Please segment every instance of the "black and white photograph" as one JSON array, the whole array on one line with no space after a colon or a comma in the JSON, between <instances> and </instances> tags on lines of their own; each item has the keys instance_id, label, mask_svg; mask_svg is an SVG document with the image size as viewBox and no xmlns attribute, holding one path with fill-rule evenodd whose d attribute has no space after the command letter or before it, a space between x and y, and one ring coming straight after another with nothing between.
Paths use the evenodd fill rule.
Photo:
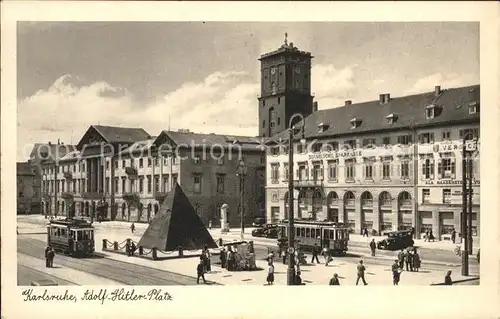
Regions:
<instances>
[{"instance_id":1,"label":"black and white photograph","mask_svg":"<svg viewBox=\"0 0 500 319\"><path fill-rule=\"evenodd\" d=\"M210 296L220 286L258 287L268 296L279 296L280 286L349 286L362 294L372 287L410 287L457 286L474 288L485 284L481 277L481 246L489 257L482 230L491 212L481 198L489 195L480 186L491 170L481 155L483 137L488 134L481 121L493 106L484 102L481 92L481 23L475 21L126 21L16 21L15 26L15 105L12 109L16 133L9 154L15 162L16 185L7 185L15 195L15 209L1 214L15 215L16 274L11 273L26 300L46 300L36 295L58 287L98 286L76 298L84 300L133 300L127 287L152 287L147 296L159 301L176 300L169 286L196 286ZM3 129L2 140L10 138Z\"/></svg>"}]
</instances>

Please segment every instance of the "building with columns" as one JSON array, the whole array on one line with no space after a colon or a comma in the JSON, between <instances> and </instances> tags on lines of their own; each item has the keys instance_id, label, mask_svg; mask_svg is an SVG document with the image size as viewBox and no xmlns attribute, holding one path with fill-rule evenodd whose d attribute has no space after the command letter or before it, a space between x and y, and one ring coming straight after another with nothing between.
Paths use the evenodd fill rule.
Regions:
<instances>
[{"instance_id":1,"label":"building with columns","mask_svg":"<svg viewBox=\"0 0 500 319\"><path fill-rule=\"evenodd\" d=\"M479 85L444 89L438 86L426 93L400 97L392 97L388 94L381 94L377 100L358 103L347 101L340 107L322 110L315 110L297 126L303 126L303 133L296 133L294 141L294 217L344 222L358 233L364 228L380 233L385 231L415 228L418 235L432 229L436 238L448 238L454 228L459 233L462 208L462 141L476 139L479 144L479 129L480 125L479 106L480 89ZM288 218L288 131L284 130L273 137L266 158L266 211L268 220L274 222ZM473 236L479 236L479 189L480 177L478 152L473 152L473 187Z\"/></svg>"},{"instance_id":2,"label":"building with columns","mask_svg":"<svg viewBox=\"0 0 500 319\"><path fill-rule=\"evenodd\" d=\"M44 175L42 188L49 197L56 199L52 214L66 215L70 207L74 207L75 215L87 217L96 216L99 203L106 202L108 206L106 217L111 220L121 220L139 222L149 222L158 211L163 200L176 183L179 183L202 219L207 223L211 219L214 225L218 225L220 208L224 204L229 205L229 220L234 225L239 225L240 220L239 207L240 203L239 180L237 173L237 166L242 159L245 164L246 174L244 179L245 213L245 223L250 224L255 216L264 216L265 157L259 139L250 137L192 133L186 130L178 131L163 131L155 138L142 129L91 125L78 144L57 161L47 162L43 168ZM49 200L44 203L49 208Z\"/></svg>"}]
</instances>

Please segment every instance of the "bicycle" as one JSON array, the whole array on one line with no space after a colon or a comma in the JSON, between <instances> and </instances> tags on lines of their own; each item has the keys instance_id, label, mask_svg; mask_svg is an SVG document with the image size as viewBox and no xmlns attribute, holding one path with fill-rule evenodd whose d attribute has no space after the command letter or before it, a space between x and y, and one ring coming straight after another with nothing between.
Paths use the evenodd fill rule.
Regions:
<instances>
[{"instance_id":1,"label":"bicycle","mask_svg":"<svg viewBox=\"0 0 500 319\"><path fill-rule=\"evenodd\" d=\"M461 247L460 246L456 246L454 249L454 253L459 257L461 257L462 253L461 251Z\"/></svg>"}]
</instances>

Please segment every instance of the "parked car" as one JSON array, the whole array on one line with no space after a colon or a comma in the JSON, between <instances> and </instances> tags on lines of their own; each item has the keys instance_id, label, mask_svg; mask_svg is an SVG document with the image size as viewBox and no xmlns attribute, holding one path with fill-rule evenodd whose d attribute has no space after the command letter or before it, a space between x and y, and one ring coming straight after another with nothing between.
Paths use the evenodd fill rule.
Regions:
<instances>
[{"instance_id":1,"label":"parked car","mask_svg":"<svg viewBox=\"0 0 500 319\"><path fill-rule=\"evenodd\" d=\"M414 246L414 239L413 241L410 229L404 231L398 231L390 232L386 233L387 238L382 240L377 243L377 248L383 250L398 250L403 249Z\"/></svg>"},{"instance_id":2,"label":"parked car","mask_svg":"<svg viewBox=\"0 0 500 319\"><path fill-rule=\"evenodd\" d=\"M261 227L257 228L252 231L252 236L257 237L276 238L278 238L278 226L274 224L266 224Z\"/></svg>"},{"instance_id":3,"label":"parked car","mask_svg":"<svg viewBox=\"0 0 500 319\"><path fill-rule=\"evenodd\" d=\"M261 217L256 217L258 218L255 218L253 223L252 224L253 227L260 227L264 226L266 221L265 222L265 218Z\"/></svg>"}]
</instances>

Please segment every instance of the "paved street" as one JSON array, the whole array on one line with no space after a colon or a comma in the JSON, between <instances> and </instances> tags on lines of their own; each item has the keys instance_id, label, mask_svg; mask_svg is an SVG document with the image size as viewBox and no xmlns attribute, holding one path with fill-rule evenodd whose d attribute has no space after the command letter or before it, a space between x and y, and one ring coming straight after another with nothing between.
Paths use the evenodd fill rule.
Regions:
<instances>
[{"instance_id":1,"label":"paved street","mask_svg":"<svg viewBox=\"0 0 500 319\"><path fill-rule=\"evenodd\" d=\"M73 269L116 281L117 283L129 285L191 285L196 284L196 278L185 276L169 272L134 264L106 258L98 255L92 258L85 258L79 259L57 254L54 263L56 267L64 267ZM20 237L17 242L18 246L18 253L30 256L36 258L40 258L40 268L44 269L43 253L47 243L37 239Z\"/></svg>"},{"instance_id":2,"label":"paved street","mask_svg":"<svg viewBox=\"0 0 500 319\"><path fill-rule=\"evenodd\" d=\"M107 284L154 285L182 285L195 284L194 274L198 258L175 259L156 261L140 258L133 258L104 251L106 258L102 258L102 239L121 242L127 238L138 241L147 225L137 225L137 230L133 235L128 228L129 223L122 223L120 227L108 227L114 225L96 223L96 252L101 256L90 259L76 259L60 255L56 256L55 265L62 268L49 270L53 271L52 276L60 276L58 283L65 284L64 280L71 282L71 278L78 278L74 284L85 284L107 280ZM347 256L334 258L334 263L326 268L321 257L322 266L307 265L302 267L303 280L309 284L325 284L333 272L337 272L347 284L355 284L355 266L361 257L367 266L370 283L378 285L390 285L390 267L397 252L378 252L375 258L368 256L368 250L362 247L362 243L355 242ZM214 256L212 260L214 266L212 272L206 275L207 280L226 285L243 284L260 284L265 280L266 257L269 249L276 249L275 239L253 238L247 235L246 240L254 239L257 265L264 270L249 272L228 272L217 265L218 257ZM460 276L459 257L444 253L440 249L436 252L429 248L422 248L427 256L433 256L434 261L423 260L421 273L405 273L400 285L428 285L442 282L446 270L452 269L454 280L466 279ZM43 265L43 252L45 245L44 220L36 219L18 220L20 234L18 238L18 260L30 258L38 260L40 265L39 271L48 271ZM276 260L276 285L286 284L286 266L280 260ZM470 272L471 276L480 273L476 260L471 260ZM239 234L235 232L221 237L225 240L239 239ZM220 237L220 230L211 230L215 240ZM20 266L21 274L26 273L25 267ZM463 284L479 284L476 282L464 282ZM30 278L38 274L33 273Z\"/></svg>"}]
</instances>

